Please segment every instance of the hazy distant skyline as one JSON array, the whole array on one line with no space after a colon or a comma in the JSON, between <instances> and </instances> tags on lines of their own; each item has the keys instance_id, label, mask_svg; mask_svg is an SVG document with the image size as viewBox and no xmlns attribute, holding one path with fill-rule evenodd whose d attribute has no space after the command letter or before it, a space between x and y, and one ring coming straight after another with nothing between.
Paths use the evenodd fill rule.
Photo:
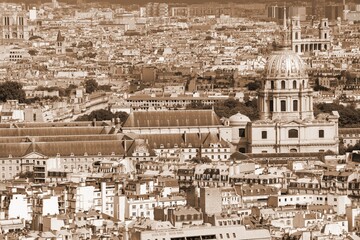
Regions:
<instances>
[{"instance_id":1,"label":"hazy distant skyline","mask_svg":"<svg viewBox=\"0 0 360 240\"><path fill-rule=\"evenodd\" d=\"M205 3L210 2L229 3L233 2L234 3L249 3L249 1L247 0L214 0L210 1L206 0L129 0L100 0L102 1L96 0L82 0L85 2L96 2L103 3L107 2L111 3L128 4L145 4L149 2L155 2L176 3ZM36 3L40 2L44 3L47 2L51 2L51 0L0 0L0 2L6 2L27 3ZM268 3L279 2L283 3L283 1L271 0L253 0L250 2L255 3ZM285 1L289 4L289 3L293 3L300 2L298 3L306 2L310 2L313 0L301 0L303 1L295 0L289 0ZM60 2L74 3L74 1L72 0L57 0Z\"/></svg>"},{"instance_id":2,"label":"hazy distant skyline","mask_svg":"<svg viewBox=\"0 0 360 240\"><path fill-rule=\"evenodd\" d=\"M104 3L119 4L130 5L134 4L143 5L150 2L162 2L171 4L182 3L207 3L211 2L224 3L240 3L249 4L249 0L210 0L212 1L204 0L82 0L83 2L90 3ZM314 0L285 0L287 1L279 0L252 0L251 3L273 3L284 4L285 1L287 5L299 4L300 5L304 3L310 3ZM6 2L23 3L32 4L41 2L42 3L51 2L51 0L0 0L0 2ZM335 3L339 4L343 3L343 0L326 0L327 3ZM355 3L360 4L360 0L346 0L346 3ZM58 0L59 2L72 3L77 2L74 0Z\"/></svg>"}]
</instances>

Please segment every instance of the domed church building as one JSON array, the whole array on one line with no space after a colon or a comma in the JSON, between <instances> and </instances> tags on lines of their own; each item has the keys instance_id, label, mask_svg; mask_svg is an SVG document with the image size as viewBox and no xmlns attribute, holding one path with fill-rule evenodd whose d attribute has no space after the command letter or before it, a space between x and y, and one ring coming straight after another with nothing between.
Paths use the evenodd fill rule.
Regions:
<instances>
[{"instance_id":1,"label":"domed church building","mask_svg":"<svg viewBox=\"0 0 360 240\"><path fill-rule=\"evenodd\" d=\"M264 76L258 98L258 105L260 113L260 120L252 122L248 121L245 117L238 114L231 117L229 123L233 131L232 143L237 145L240 152L257 153L321 152L325 152L329 150L338 154L338 120L339 116L337 112L330 114L320 114L314 118L313 105L313 93L310 85L305 63L296 53L291 50L291 46L287 38L287 30L285 25L284 37L281 46L269 56L265 69ZM234 134L239 134L237 138L234 138ZM235 129L238 125L239 129Z\"/></svg>"}]
</instances>

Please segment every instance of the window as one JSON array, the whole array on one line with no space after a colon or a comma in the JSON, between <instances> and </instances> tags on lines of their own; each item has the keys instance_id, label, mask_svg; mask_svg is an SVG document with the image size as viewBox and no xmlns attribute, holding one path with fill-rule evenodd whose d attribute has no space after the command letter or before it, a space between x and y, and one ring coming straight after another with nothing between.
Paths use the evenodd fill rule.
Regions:
<instances>
[{"instance_id":1,"label":"window","mask_svg":"<svg viewBox=\"0 0 360 240\"><path fill-rule=\"evenodd\" d=\"M271 89L274 89L274 81L271 81Z\"/></svg>"},{"instance_id":2,"label":"window","mask_svg":"<svg viewBox=\"0 0 360 240\"><path fill-rule=\"evenodd\" d=\"M286 101L285 100L281 100L281 110L282 112L286 111Z\"/></svg>"},{"instance_id":3,"label":"window","mask_svg":"<svg viewBox=\"0 0 360 240\"><path fill-rule=\"evenodd\" d=\"M298 111L298 100L293 100L293 111Z\"/></svg>"},{"instance_id":4,"label":"window","mask_svg":"<svg viewBox=\"0 0 360 240\"><path fill-rule=\"evenodd\" d=\"M291 138L298 138L298 130L294 129L290 129L288 132L288 137Z\"/></svg>"},{"instance_id":5,"label":"window","mask_svg":"<svg viewBox=\"0 0 360 240\"><path fill-rule=\"evenodd\" d=\"M267 139L267 131L263 131L261 132L262 136L262 139Z\"/></svg>"},{"instance_id":6,"label":"window","mask_svg":"<svg viewBox=\"0 0 360 240\"><path fill-rule=\"evenodd\" d=\"M273 100L270 100L269 104L270 106L269 105L270 111L271 112L275 111L274 110L274 106L273 108L274 104Z\"/></svg>"},{"instance_id":7,"label":"window","mask_svg":"<svg viewBox=\"0 0 360 240\"><path fill-rule=\"evenodd\" d=\"M239 129L239 137L245 137L245 130L246 129L243 128Z\"/></svg>"},{"instance_id":8,"label":"window","mask_svg":"<svg viewBox=\"0 0 360 240\"><path fill-rule=\"evenodd\" d=\"M294 79L293 84L293 89L296 89L297 87L297 83Z\"/></svg>"},{"instance_id":9,"label":"window","mask_svg":"<svg viewBox=\"0 0 360 240\"><path fill-rule=\"evenodd\" d=\"M281 81L281 89L285 89L285 81Z\"/></svg>"},{"instance_id":10,"label":"window","mask_svg":"<svg viewBox=\"0 0 360 240\"><path fill-rule=\"evenodd\" d=\"M319 138L324 138L324 130L319 130Z\"/></svg>"}]
</instances>

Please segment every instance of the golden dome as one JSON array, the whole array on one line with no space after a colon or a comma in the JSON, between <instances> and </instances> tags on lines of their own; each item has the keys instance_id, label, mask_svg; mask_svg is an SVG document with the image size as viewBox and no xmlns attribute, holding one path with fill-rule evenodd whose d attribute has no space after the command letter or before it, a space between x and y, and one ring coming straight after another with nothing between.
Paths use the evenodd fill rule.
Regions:
<instances>
[{"instance_id":1,"label":"golden dome","mask_svg":"<svg viewBox=\"0 0 360 240\"><path fill-rule=\"evenodd\" d=\"M303 60L296 53L289 49L284 49L275 51L269 56L267 62L265 66L265 78L272 78L276 79L283 78L304 78L308 77L306 70L306 66Z\"/></svg>"}]
</instances>

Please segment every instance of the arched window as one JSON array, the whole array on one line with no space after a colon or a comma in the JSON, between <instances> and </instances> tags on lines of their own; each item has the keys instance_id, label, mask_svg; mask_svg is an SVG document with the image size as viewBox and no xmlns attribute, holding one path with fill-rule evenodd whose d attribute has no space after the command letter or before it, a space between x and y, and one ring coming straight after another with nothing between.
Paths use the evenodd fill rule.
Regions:
<instances>
[{"instance_id":1,"label":"arched window","mask_svg":"<svg viewBox=\"0 0 360 240\"><path fill-rule=\"evenodd\" d=\"M281 89L285 89L285 81L281 81Z\"/></svg>"},{"instance_id":2,"label":"arched window","mask_svg":"<svg viewBox=\"0 0 360 240\"><path fill-rule=\"evenodd\" d=\"M293 111L298 111L298 100L293 100Z\"/></svg>"},{"instance_id":3,"label":"arched window","mask_svg":"<svg viewBox=\"0 0 360 240\"><path fill-rule=\"evenodd\" d=\"M291 154L292 153L296 153L297 151L297 149L293 148L294 149L290 149Z\"/></svg>"},{"instance_id":4,"label":"arched window","mask_svg":"<svg viewBox=\"0 0 360 240\"><path fill-rule=\"evenodd\" d=\"M290 129L288 132L288 137L291 138L298 138L298 130L294 129Z\"/></svg>"},{"instance_id":5,"label":"arched window","mask_svg":"<svg viewBox=\"0 0 360 240\"><path fill-rule=\"evenodd\" d=\"M297 87L297 83L294 79L293 84L293 89L296 89Z\"/></svg>"}]
</instances>

